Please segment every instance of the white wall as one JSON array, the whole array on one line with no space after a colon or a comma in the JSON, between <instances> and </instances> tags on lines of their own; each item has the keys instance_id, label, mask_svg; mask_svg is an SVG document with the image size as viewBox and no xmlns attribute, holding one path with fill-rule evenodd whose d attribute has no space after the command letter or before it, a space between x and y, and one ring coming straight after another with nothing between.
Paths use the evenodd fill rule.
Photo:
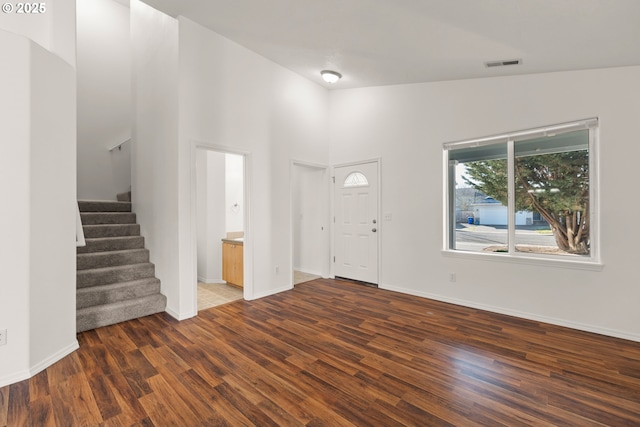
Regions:
<instances>
[{"instance_id":1,"label":"white wall","mask_svg":"<svg viewBox=\"0 0 640 427\"><path fill-rule=\"evenodd\" d=\"M244 158L240 155L226 153L225 155L225 204L226 232L244 232Z\"/></svg>"},{"instance_id":2,"label":"white wall","mask_svg":"<svg viewBox=\"0 0 640 427\"><path fill-rule=\"evenodd\" d=\"M225 154L213 151L197 150L196 156L197 186L197 266L198 281L206 283L222 283L222 250L221 239L226 236L225 223Z\"/></svg>"},{"instance_id":3,"label":"white wall","mask_svg":"<svg viewBox=\"0 0 640 427\"><path fill-rule=\"evenodd\" d=\"M158 276L162 282L162 291L168 298L167 312L180 320L197 314L196 294L197 272L195 231L197 227L195 156L197 143L247 156L247 170L250 180L244 182L253 198L245 201L245 216L250 216L251 229L246 229L245 251L250 251L245 267L245 297L252 299L288 289L292 286L290 275L283 272L291 271L289 200L289 157L326 164L328 156L327 139L328 95L325 89L186 19L180 18L179 23L136 0L131 1L131 25L134 50L134 99L135 123L132 162L133 202Z\"/></svg>"},{"instance_id":4,"label":"white wall","mask_svg":"<svg viewBox=\"0 0 640 427\"><path fill-rule=\"evenodd\" d=\"M293 253L293 269L304 272L324 276L328 276L330 251L328 246L330 229L329 216L329 205L327 171L322 168L294 164L292 168L292 191Z\"/></svg>"},{"instance_id":5,"label":"white wall","mask_svg":"<svg viewBox=\"0 0 640 427\"><path fill-rule=\"evenodd\" d=\"M115 200L117 194L128 191L131 185L130 143L124 144L120 150L108 151L108 149L130 138L132 115L130 17L128 8L112 0L82 0L77 4L77 92L78 114L78 198L93 200Z\"/></svg>"},{"instance_id":6,"label":"white wall","mask_svg":"<svg viewBox=\"0 0 640 427\"><path fill-rule=\"evenodd\" d=\"M633 173L640 151L637 141L637 119L640 115L640 67L619 68L345 90L331 92L331 162L335 164L378 157L383 159L381 182L381 211L393 213L392 221L381 221L381 287L585 329L640 341L640 288L635 267L640 228L634 226L632 218L640 209L640 200L628 196L634 185ZM604 269L600 272L445 257L441 253L443 242L443 194L442 143L575 120L600 117L601 246ZM457 272L457 282L449 283L449 272Z\"/></svg>"},{"instance_id":7,"label":"white wall","mask_svg":"<svg viewBox=\"0 0 640 427\"><path fill-rule=\"evenodd\" d=\"M75 319L75 71L70 64L25 37L0 30L0 46L6 66L0 68L0 113L4 119L0 131L0 188L8 204L0 211L0 240L4 243L0 252L0 266L3 276L0 286L0 329L7 329L7 345L0 347L0 387L32 376L77 348Z\"/></svg>"},{"instance_id":8,"label":"white wall","mask_svg":"<svg viewBox=\"0 0 640 427\"><path fill-rule=\"evenodd\" d=\"M0 29L17 34L22 35L55 54L71 65L75 66L76 60L76 49L75 45L76 31L75 18L76 0L46 0L44 13L32 14L16 14L17 3L28 3L26 2L7 2L13 6L13 13L0 13Z\"/></svg>"},{"instance_id":9,"label":"white wall","mask_svg":"<svg viewBox=\"0 0 640 427\"><path fill-rule=\"evenodd\" d=\"M57 55L70 64L75 67L77 62L76 51L76 39L77 35L76 28L76 16L77 0L47 0L47 4L49 8L51 26L49 35L50 45L47 50Z\"/></svg>"},{"instance_id":10,"label":"white wall","mask_svg":"<svg viewBox=\"0 0 640 427\"><path fill-rule=\"evenodd\" d=\"M289 163L291 157L317 163L328 163L327 135L327 117L328 95L325 89L186 19L180 18L180 188L179 192L180 220L180 263L187 266L193 264L192 245L189 236L192 220L191 151L196 143L218 147L226 151L247 154L247 172L250 178L244 185L249 189L250 200L245 200L245 213L251 227L246 230L245 249L253 259L253 265L245 262L245 297L252 299L291 288L291 253ZM181 294L185 301L194 300L195 272L184 270L180 277ZM275 266L279 266L279 273L275 273Z\"/></svg>"},{"instance_id":11,"label":"white wall","mask_svg":"<svg viewBox=\"0 0 640 427\"><path fill-rule=\"evenodd\" d=\"M202 150L198 150L196 154L196 184L197 188L196 192L197 216L197 269L198 281L203 281L207 274L207 262L208 255L206 250L207 246L207 214L208 206L207 191L208 187L207 176L207 158L206 151Z\"/></svg>"}]
</instances>

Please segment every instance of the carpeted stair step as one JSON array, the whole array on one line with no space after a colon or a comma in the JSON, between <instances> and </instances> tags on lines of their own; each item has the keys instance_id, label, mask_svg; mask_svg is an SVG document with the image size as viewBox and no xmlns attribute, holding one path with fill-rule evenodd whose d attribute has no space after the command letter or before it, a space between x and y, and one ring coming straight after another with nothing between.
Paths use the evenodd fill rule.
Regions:
<instances>
[{"instance_id":1,"label":"carpeted stair step","mask_svg":"<svg viewBox=\"0 0 640 427\"><path fill-rule=\"evenodd\" d=\"M140 236L140 227L136 222L136 215L131 212L132 208L130 192L117 195L119 201L78 201L87 246L77 248L76 296L77 316L77 331L80 332L164 311L166 306L166 297L160 293L161 288L160 280L155 277L155 265L149 262L149 251L144 248L144 238Z\"/></svg>"},{"instance_id":2,"label":"carpeted stair step","mask_svg":"<svg viewBox=\"0 0 640 427\"><path fill-rule=\"evenodd\" d=\"M151 295L124 301L84 308L77 310L76 319L77 331L80 332L137 318L161 312L165 310L166 304L166 297L159 293Z\"/></svg>"},{"instance_id":3,"label":"carpeted stair step","mask_svg":"<svg viewBox=\"0 0 640 427\"><path fill-rule=\"evenodd\" d=\"M77 271L76 276L77 278L76 283L77 289L82 288L120 282L136 280L146 278L154 277L155 273L155 266L151 263L143 263L138 264L110 267L82 270Z\"/></svg>"},{"instance_id":4,"label":"carpeted stair step","mask_svg":"<svg viewBox=\"0 0 640 427\"><path fill-rule=\"evenodd\" d=\"M132 299L159 293L161 284L159 279L154 277L144 279L83 288L77 290L76 305L77 309L85 308L98 305L110 304L116 302Z\"/></svg>"},{"instance_id":5,"label":"carpeted stair step","mask_svg":"<svg viewBox=\"0 0 640 427\"><path fill-rule=\"evenodd\" d=\"M77 270L82 270L124 265L145 263L149 263L149 251L146 249L132 249L129 250L101 252L97 252L77 255Z\"/></svg>"},{"instance_id":6,"label":"carpeted stair step","mask_svg":"<svg viewBox=\"0 0 640 427\"><path fill-rule=\"evenodd\" d=\"M105 201L84 201L78 201L78 204L80 212L131 212L131 202Z\"/></svg>"},{"instance_id":7,"label":"carpeted stair step","mask_svg":"<svg viewBox=\"0 0 640 427\"><path fill-rule=\"evenodd\" d=\"M100 252L109 251L113 251L144 248L144 237L140 236L122 236L118 237L96 238L85 238L86 246L82 247L77 247L77 254Z\"/></svg>"},{"instance_id":8,"label":"carpeted stair step","mask_svg":"<svg viewBox=\"0 0 640 427\"><path fill-rule=\"evenodd\" d=\"M129 192L122 193L118 193L117 195L117 199L118 201L131 202L131 191L127 191Z\"/></svg>"},{"instance_id":9,"label":"carpeted stair step","mask_svg":"<svg viewBox=\"0 0 640 427\"><path fill-rule=\"evenodd\" d=\"M136 236L140 235L140 228L139 224L107 224L103 225L88 225L83 227L85 238L117 237L122 236Z\"/></svg>"},{"instance_id":10,"label":"carpeted stair step","mask_svg":"<svg viewBox=\"0 0 640 427\"><path fill-rule=\"evenodd\" d=\"M81 220L83 225L117 224L136 224L136 214L129 212L85 212L81 214Z\"/></svg>"}]
</instances>

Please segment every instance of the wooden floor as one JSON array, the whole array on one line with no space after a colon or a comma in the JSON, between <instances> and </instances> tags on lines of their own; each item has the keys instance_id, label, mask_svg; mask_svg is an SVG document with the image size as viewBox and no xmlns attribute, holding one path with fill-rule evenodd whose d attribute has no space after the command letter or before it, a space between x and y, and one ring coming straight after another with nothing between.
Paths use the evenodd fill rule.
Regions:
<instances>
[{"instance_id":1,"label":"wooden floor","mask_svg":"<svg viewBox=\"0 0 640 427\"><path fill-rule=\"evenodd\" d=\"M237 301L200 312L198 318L177 322L164 313L79 334L80 349L31 379L0 389L0 426L132 426L247 426L345 426L437 426L444 425L467 426L636 426L640 425L640 344L427 300L346 282L320 279L296 286L294 290L251 302Z\"/></svg>"}]
</instances>

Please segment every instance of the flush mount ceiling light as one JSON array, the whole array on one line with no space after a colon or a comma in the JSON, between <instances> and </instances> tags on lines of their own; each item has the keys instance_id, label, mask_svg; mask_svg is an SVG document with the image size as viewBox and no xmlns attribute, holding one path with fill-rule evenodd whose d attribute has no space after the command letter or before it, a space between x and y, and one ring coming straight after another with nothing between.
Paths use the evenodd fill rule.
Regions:
<instances>
[{"instance_id":1,"label":"flush mount ceiling light","mask_svg":"<svg viewBox=\"0 0 640 427\"><path fill-rule=\"evenodd\" d=\"M320 73L325 82L330 83L334 83L338 81L342 76L341 74L335 71L329 70L322 70Z\"/></svg>"}]
</instances>

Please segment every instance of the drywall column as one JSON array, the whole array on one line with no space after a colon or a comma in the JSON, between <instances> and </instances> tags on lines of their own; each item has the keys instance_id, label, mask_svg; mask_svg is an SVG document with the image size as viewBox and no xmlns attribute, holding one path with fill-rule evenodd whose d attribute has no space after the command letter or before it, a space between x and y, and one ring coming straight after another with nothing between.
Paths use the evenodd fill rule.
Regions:
<instances>
[{"instance_id":1,"label":"drywall column","mask_svg":"<svg viewBox=\"0 0 640 427\"><path fill-rule=\"evenodd\" d=\"M0 30L0 50L6 63L10 63L12 67L0 67L0 112L2 123L0 127L0 148L3 153L0 157L0 191L7 202L0 210L0 241L6 242L0 246L0 269L3 275L0 285L0 329L7 330L7 345L0 347L0 387L28 377L29 367L29 283L30 276L29 247L30 228L29 223L30 202L29 191L29 175L30 171L29 152L30 99L23 95L29 93L29 69L30 43L28 39Z\"/></svg>"},{"instance_id":2,"label":"drywall column","mask_svg":"<svg viewBox=\"0 0 640 427\"><path fill-rule=\"evenodd\" d=\"M77 348L76 333L76 264L75 230L76 225L76 122L75 69L59 57L32 43L31 50L31 62L30 187L30 304L30 356L32 373L38 372Z\"/></svg>"},{"instance_id":3,"label":"drywall column","mask_svg":"<svg viewBox=\"0 0 640 427\"><path fill-rule=\"evenodd\" d=\"M0 286L0 329L7 329L7 344L0 348L0 386L26 379L60 359L78 347L75 332L75 189L76 182L75 153L76 146L75 61L75 0L49 0L43 6L47 9L40 15L9 13L0 13L0 50L3 56L3 66L0 72L0 113L2 118L0 130L0 190L8 204L0 211L0 240L5 243L0 250L0 270L4 274Z\"/></svg>"},{"instance_id":4,"label":"drywall column","mask_svg":"<svg viewBox=\"0 0 640 427\"><path fill-rule=\"evenodd\" d=\"M3 154L0 160L0 188L8 203L0 212L0 239L6 243L0 250L1 269L4 277L0 284L0 329L7 329L7 345L0 347L0 386L28 378L77 348L75 326L75 70L68 63L25 37L0 31L0 48L7 65L0 70L0 83L3 95L0 99L0 112L3 124L0 128L0 139Z\"/></svg>"},{"instance_id":5,"label":"drywall column","mask_svg":"<svg viewBox=\"0 0 640 427\"><path fill-rule=\"evenodd\" d=\"M136 213L151 256L151 261L156 265L156 275L161 281L161 291L168 297L167 312L177 318L186 318L181 315L179 284L178 216L178 21L137 0L131 0L131 29L133 49L133 69L134 119L132 153L132 186L133 208Z\"/></svg>"}]
</instances>

